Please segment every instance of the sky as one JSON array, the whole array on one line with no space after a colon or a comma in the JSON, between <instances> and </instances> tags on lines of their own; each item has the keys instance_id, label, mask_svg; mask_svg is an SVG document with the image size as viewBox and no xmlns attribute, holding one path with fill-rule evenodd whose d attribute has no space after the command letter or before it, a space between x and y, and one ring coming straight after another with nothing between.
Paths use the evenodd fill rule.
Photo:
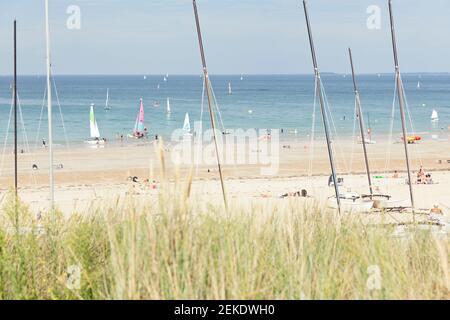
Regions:
<instances>
[{"instance_id":1,"label":"sky","mask_svg":"<svg viewBox=\"0 0 450 320\"><path fill-rule=\"evenodd\" d=\"M49 0L51 37L52 64L54 74L200 74L202 70L191 0ZM303 9L301 0L197 0L209 73L214 74L298 74L313 73ZM324 72L350 73L346 47L352 47L357 73L378 73L393 72L393 63L387 4L387 0L308 0L309 10L320 70ZM396 23L400 64L402 72L450 72L450 35L450 0L393 0ZM12 74L13 19L18 19L18 69L20 74L45 74L45 45L44 0L0 0L0 75ZM69 29L66 22L74 16L66 11L71 5L80 8L80 29ZM374 5L379 7L379 29L372 19L374 11L367 13L368 7ZM372 27L367 28L368 19Z\"/></svg>"}]
</instances>

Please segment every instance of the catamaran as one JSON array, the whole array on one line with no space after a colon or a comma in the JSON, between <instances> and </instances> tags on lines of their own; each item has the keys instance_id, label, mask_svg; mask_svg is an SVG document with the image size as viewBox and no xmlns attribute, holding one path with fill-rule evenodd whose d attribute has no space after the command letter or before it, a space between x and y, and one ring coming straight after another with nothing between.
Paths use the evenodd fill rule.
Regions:
<instances>
[{"instance_id":1,"label":"catamaran","mask_svg":"<svg viewBox=\"0 0 450 320\"><path fill-rule=\"evenodd\" d=\"M189 113L186 113L185 116L183 128L183 130L185 133L185 135L192 135L191 131L191 127L190 122Z\"/></svg>"},{"instance_id":2,"label":"catamaran","mask_svg":"<svg viewBox=\"0 0 450 320\"><path fill-rule=\"evenodd\" d=\"M438 112L434 109L433 109L431 117L431 121L434 122L438 122L439 120Z\"/></svg>"},{"instance_id":3,"label":"catamaran","mask_svg":"<svg viewBox=\"0 0 450 320\"><path fill-rule=\"evenodd\" d=\"M105 106L104 110L105 109L107 111L111 110L111 107L109 105L109 89L108 87L107 92Z\"/></svg>"},{"instance_id":4,"label":"catamaran","mask_svg":"<svg viewBox=\"0 0 450 320\"><path fill-rule=\"evenodd\" d=\"M303 4L307 28L315 77L316 87L316 92L319 100L327 146L330 164L332 185L334 186L335 195L328 198L328 205L330 208L337 209L340 214L342 211L351 212L368 212L373 206L373 201L371 200L361 198L359 195L351 193L340 193L335 164L333 149L331 145L331 138L329 129L328 116L326 112L326 108L320 73L317 61L316 54L309 17L306 0L304 0Z\"/></svg>"},{"instance_id":5,"label":"catamaran","mask_svg":"<svg viewBox=\"0 0 450 320\"><path fill-rule=\"evenodd\" d=\"M373 203L373 207L380 209L383 208L396 208L400 207L407 206L407 201L403 199L403 200L392 199L390 195L374 193L372 182L371 173L369 163L367 149L365 145L376 142L372 142L370 134L371 133L370 124L370 119L368 113L369 123L369 127L368 131L369 135L369 139L365 138L365 132L364 123L361 100L356 78L355 70L353 62L352 49L348 48L353 81L355 97L355 105L356 117L358 120L361 137L361 141L363 148L363 152L364 156L367 179L369 188L369 195L358 195L356 194L352 195L356 200L358 197L364 201L366 199L370 199ZM368 204L366 210L372 209Z\"/></svg>"},{"instance_id":6,"label":"catamaran","mask_svg":"<svg viewBox=\"0 0 450 320\"><path fill-rule=\"evenodd\" d=\"M147 128L145 128L144 123L144 107L142 97L140 100L140 105L139 112L137 116L134 129L132 133L128 135L128 137L136 139L141 139L146 137L147 133Z\"/></svg>"},{"instance_id":7,"label":"catamaran","mask_svg":"<svg viewBox=\"0 0 450 320\"><path fill-rule=\"evenodd\" d=\"M90 109L90 139L86 140L85 142L92 145L102 145L105 143L105 139L101 138L97 122L95 117L94 108L94 104L91 104Z\"/></svg>"}]
</instances>

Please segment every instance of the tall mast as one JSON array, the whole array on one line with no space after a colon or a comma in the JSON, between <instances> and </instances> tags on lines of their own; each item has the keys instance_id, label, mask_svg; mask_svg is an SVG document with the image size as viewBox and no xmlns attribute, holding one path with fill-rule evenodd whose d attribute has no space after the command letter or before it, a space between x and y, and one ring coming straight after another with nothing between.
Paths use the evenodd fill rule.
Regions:
<instances>
[{"instance_id":1,"label":"tall mast","mask_svg":"<svg viewBox=\"0 0 450 320\"><path fill-rule=\"evenodd\" d=\"M15 180L14 181L15 193L16 199L18 194L18 165L17 167L18 159L18 154L17 150L18 146L17 141L17 103L18 99L17 84L17 40L16 25L16 21L14 21L14 77L13 84L14 106L14 176Z\"/></svg>"},{"instance_id":2,"label":"tall mast","mask_svg":"<svg viewBox=\"0 0 450 320\"><path fill-rule=\"evenodd\" d=\"M48 117L48 132L49 160L49 169L50 191L50 210L53 211L54 207L54 184L53 161L53 146L52 123L52 101L51 78L51 70L50 47L50 41L49 18L49 11L48 0L45 0L45 18L46 40L46 58L47 80L47 95Z\"/></svg>"},{"instance_id":3,"label":"tall mast","mask_svg":"<svg viewBox=\"0 0 450 320\"><path fill-rule=\"evenodd\" d=\"M360 98L359 92L356 80L355 71L353 61L351 48L348 48L352 73L352 77L353 81L355 95L357 110L357 116L359 120L359 124L364 154L366 170L369 185L370 195L373 196L373 189L371 180L369 163L368 158L366 145L364 127L363 116Z\"/></svg>"},{"instance_id":4,"label":"tall mast","mask_svg":"<svg viewBox=\"0 0 450 320\"><path fill-rule=\"evenodd\" d=\"M317 89L319 97L324 128L327 144L330 165L332 172L332 177L334 185L336 198L339 212L341 211L341 206L339 189L338 184L335 167L333 152L331 145L329 129L328 124L322 91L321 85L320 74L317 62L315 50L309 17L306 0L303 0L304 11L305 15L308 32L311 51L315 76L317 84Z\"/></svg>"},{"instance_id":5,"label":"tall mast","mask_svg":"<svg viewBox=\"0 0 450 320\"><path fill-rule=\"evenodd\" d=\"M403 87L399 65L398 58L396 39L395 32L395 27L391 0L389 0L389 9L391 30L392 42L394 58L395 68L395 73L397 89L399 100L400 112L402 124L402 128L404 148L406 161L407 170L411 204L414 213L415 206L414 200L412 184L409 155L408 150L407 132L405 115L404 106L404 94Z\"/></svg>"},{"instance_id":6,"label":"tall mast","mask_svg":"<svg viewBox=\"0 0 450 320\"><path fill-rule=\"evenodd\" d=\"M213 137L215 145L216 156L217 160L217 164L220 177L222 191L225 207L227 210L227 201L224 183L221 165L218 147L216 134L215 123L215 115L212 106L212 99L210 89L209 75L208 74L203 44L198 12L196 2L196 0L193 0L193 5L196 23L199 45L201 57L204 76L205 86L207 94L208 105L210 117L211 125L213 132Z\"/></svg>"}]
</instances>

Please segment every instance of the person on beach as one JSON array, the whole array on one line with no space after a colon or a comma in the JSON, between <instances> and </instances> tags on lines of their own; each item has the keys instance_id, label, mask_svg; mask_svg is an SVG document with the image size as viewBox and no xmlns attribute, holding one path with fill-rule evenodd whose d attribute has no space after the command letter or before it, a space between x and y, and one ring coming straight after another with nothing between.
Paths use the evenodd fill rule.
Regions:
<instances>
[{"instance_id":1,"label":"person on beach","mask_svg":"<svg viewBox=\"0 0 450 320\"><path fill-rule=\"evenodd\" d=\"M442 208L441 210L437 204L436 203L430 211L430 213L439 214L443 215L441 214L443 214Z\"/></svg>"},{"instance_id":2,"label":"person on beach","mask_svg":"<svg viewBox=\"0 0 450 320\"><path fill-rule=\"evenodd\" d=\"M420 168L417 174L417 184L424 184L425 182L425 180L426 176L422 166L420 166Z\"/></svg>"},{"instance_id":3,"label":"person on beach","mask_svg":"<svg viewBox=\"0 0 450 320\"><path fill-rule=\"evenodd\" d=\"M43 148L46 148L46 142L44 138L43 137L42 142Z\"/></svg>"},{"instance_id":4,"label":"person on beach","mask_svg":"<svg viewBox=\"0 0 450 320\"><path fill-rule=\"evenodd\" d=\"M391 176L395 179L399 178L399 175L397 170L395 170L393 176Z\"/></svg>"}]
</instances>

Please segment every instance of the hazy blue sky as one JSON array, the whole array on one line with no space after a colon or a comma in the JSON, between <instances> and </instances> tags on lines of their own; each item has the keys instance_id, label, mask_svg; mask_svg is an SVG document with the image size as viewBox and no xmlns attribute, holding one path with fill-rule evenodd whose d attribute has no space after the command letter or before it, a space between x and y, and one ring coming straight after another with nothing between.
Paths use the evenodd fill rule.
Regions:
<instances>
[{"instance_id":1,"label":"hazy blue sky","mask_svg":"<svg viewBox=\"0 0 450 320\"><path fill-rule=\"evenodd\" d=\"M194 74L201 72L200 62L191 0L50 0L50 14L53 69L55 74ZM211 74L242 73L248 74L261 73L281 74L286 73L311 73L311 64L304 16L300 0L197 0L204 36L204 41L209 70ZM309 6L321 72L349 72L348 60L346 48L352 46L358 73L392 72L392 55L388 22L387 0L309 0ZM404 72L450 72L450 0L394 0L401 67ZM14 17L18 20L19 50L19 71L23 74L41 74L45 72L44 0L0 0L0 74L10 74L12 69L12 25ZM69 16L66 12L69 5L78 5L81 10L81 30L68 30L65 22ZM369 16L366 11L369 5L378 5L381 9L381 30L369 30L365 24Z\"/></svg>"}]
</instances>

